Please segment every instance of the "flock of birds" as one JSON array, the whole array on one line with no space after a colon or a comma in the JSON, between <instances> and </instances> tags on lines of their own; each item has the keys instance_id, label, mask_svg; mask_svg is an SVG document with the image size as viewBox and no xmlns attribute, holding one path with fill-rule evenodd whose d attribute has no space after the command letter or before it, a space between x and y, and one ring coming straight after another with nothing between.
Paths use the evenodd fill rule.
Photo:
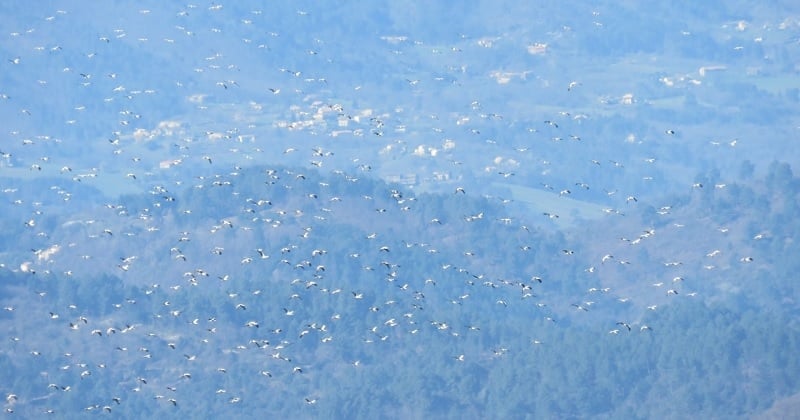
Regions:
<instances>
[{"instance_id":1,"label":"flock of birds","mask_svg":"<svg viewBox=\"0 0 800 420\"><path fill-rule=\"evenodd\" d=\"M432 209L431 198L408 187L376 183L373 169L400 154L440 159L455 172L486 171L499 180L518 180L527 161L545 173L557 164L532 158L536 145L504 145L480 133L485 124L510 124L507 117L485 111L477 100L449 126L444 115L423 119L454 135L437 145L414 149L397 138L413 130L414 119L401 111L383 113L319 100L336 80L313 74L332 64L322 61L317 68L279 67L273 79L287 83L263 88L265 97L294 95L300 101L271 122L280 139L257 137L260 103L232 112L243 121L175 121L176 115L151 115L163 91L126 85L133 77L107 56L158 43L190 45L201 30L210 38L233 29L227 27L197 28L188 19L221 12L223 4L185 6L170 16L153 16L151 10L135 10L136 19L172 22L181 37L154 39L121 26L108 28L77 52L59 44L63 34L47 28L75 16L72 10L54 10L30 27L3 34L4 73L36 72L54 79L37 79L27 99L0 92L0 107L15 110L21 128L8 127L2 153L4 175L31 178L45 174L61 181L46 191L26 191L7 178L1 199L25 230L18 242L31 245L32 253L3 252L3 267L41 286L56 279L80 289L82 279L106 275L122 283L121 295L95 302L96 308L75 304L52 306L63 299L37 289L34 296L4 296L4 323L47 322L38 332L11 327L0 353L29 365L45 359L61 368L42 372L41 385L18 391L0 383L6 395L5 410L12 413L27 405L52 414L56 399L91 390L89 383L101 376L108 388L85 396L85 411L113 412L135 398L148 398L168 408L190 405L194 381L219 383L214 398L235 405L248 400L247 386L228 388L233 374L276 391L292 380L306 385L296 399L312 407L326 397L313 388L319 376L370 368L384 350L412 352L431 335L457 343L445 356L453 362L500 359L508 352L538 351L551 344L537 335L537 328L558 328L562 319L578 319L602 306L620 317L594 319L604 335L657 334L643 319L677 299L703 298L697 283L703 273L754 262L753 255L731 249L727 226L710 226L707 241L689 245L671 260L662 261L668 277L651 279L637 257L641 248L652 250L677 239L686 224L704 225L704 221L678 219L670 203L655 205L661 218L675 221L662 228L618 221L646 201L636 192L607 188L604 195L620 205L601 209L609 227L564 240L559 249L543 249L536 243L552 229L552 222L570 216L548 208L532 217L514 213L512 200L476 192L487 189L444 177L448 191L434 198L454 206ZM247 63L233 63L222 47L186 68L208 86L173 80L204 119L211 115L209 95L233 95L247 83L236 76ZM586 115L565 112L543 118L525 131L548 137L549 147L577 149L590 142L580 130ZM520 318L511 324L534 324L524 332L531 348L509 348L492 339L477 353L468 338L488 333L481 317L505 312ZM63 85L77 85L84 95L65 99L72 111L57 135L24 121L48 112L48 103ZM108 137L95 142L75 135L97 109L114 109L119 119L108 123ZM568 185L533 184L552 194L552 204L603 188L577 179ZM147 200L109 199L104 203L85 202L83 185L140 193ZM566 300L550 301L568 278L551 278L565 266L577 267L575 283L589 285ZM474 141L505 154L475 168L463 145ZM265 37L239 40L249 49L266 51L281 35L263 27L250 31ZM410 90L452 85L451 79L406 79ZM586 165L601 171L621 171L625 164L611 159L587 159ZM504 233L505 243L472 243L480 229ZM237 19L240 26L255 27L267 12L253 11ZM309 44L306 59L325 56L326 42L318 39ZM687 195L726 185L686 184ZM88 154L61 162L58 153L73 148ZM563 87L570 95L588 87L585 83L570 81ZM99 67L97 54L120 69ZM610 229L625 229L624 237L608 238ZM154 152L148 146L160 141L172 143ZM198 196L220 207L200 208ZM641 161L640 165L658 165L658 156ZM458 55L460 46L434 53ZM309 18L314 12L296 11L296 19ZM663 129L666 140L676 135L676 129ZM425 226L423 231L408 231L407 226ZM508 266L508 261L527 261L521 266ZM45 69L25 67L30 60ZM33 308L15 305L31 300ZM753 241L770 236L762 231Z\"/></svg>"}]
</instances>

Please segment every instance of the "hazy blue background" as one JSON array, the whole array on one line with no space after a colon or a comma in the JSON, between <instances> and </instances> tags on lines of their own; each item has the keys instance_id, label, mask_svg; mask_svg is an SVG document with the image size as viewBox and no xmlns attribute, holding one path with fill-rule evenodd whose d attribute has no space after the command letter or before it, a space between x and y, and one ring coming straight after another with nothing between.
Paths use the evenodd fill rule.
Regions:
<instances>
[{"instance_id":1,"label":"hazy blue background","mask_svg":"<svg viewBox=\"0 0 800 420\"><path fill-rule=\"evenodd\" d=\"M800 180L793 174L800 158L800 8L793 2L673 2L661 5L632 1L564 2L222 2L187 4L52 1L31 5L0 3L0 294L3 343L0 347L0 387L7 416L217 417L380 418L791 418L800 408L799 246Z\"/></svg>"}]
</instances>

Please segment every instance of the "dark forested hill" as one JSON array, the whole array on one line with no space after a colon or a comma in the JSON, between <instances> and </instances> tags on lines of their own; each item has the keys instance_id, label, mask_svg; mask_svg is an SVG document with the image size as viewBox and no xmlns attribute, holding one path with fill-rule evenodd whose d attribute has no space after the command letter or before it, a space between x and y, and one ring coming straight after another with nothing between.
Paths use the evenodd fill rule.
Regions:
<instances>
[{"instance_id":1,"label":"dark forested hill","mask_svg":"<svg viewBox=\"0 0 800 420\"><path fill-rule=\"evenodd\" d=\"M59 213L42 197L47 235L29 235L43 231L40 224L8 226L2 241L9 247L32 248L7 255L25 262L4 268L2 321L10 330L2 361L15 394L31 396L7 405L25 414L50 409L65 413L108 408L127 416L231 412L253 417L260 410L328 417L412 417L491 413L501 417L550 416L681 417L690 412L705 416L736 417L769 409L774 402L797 391L797 359L791 349L798 347L796 287L791 283L796 245L785 232L793 231L797 200L781 201L774 193L797 190L797 178L777 180L784 165L775 163L768 177L677 197L668 212L639 207L562 231L526 224L540 215L511 216L505 205L463 193L417 195L403 187L344 174L278 166L253 166L238 173L152 194L128 195L102 207ZM35 188L32 181L4 180L25 190ZM709 211L726 216L718 224L709 220ZM601 239L613 233L631 235L611 241Z\"/></svg>"}]
</instances>

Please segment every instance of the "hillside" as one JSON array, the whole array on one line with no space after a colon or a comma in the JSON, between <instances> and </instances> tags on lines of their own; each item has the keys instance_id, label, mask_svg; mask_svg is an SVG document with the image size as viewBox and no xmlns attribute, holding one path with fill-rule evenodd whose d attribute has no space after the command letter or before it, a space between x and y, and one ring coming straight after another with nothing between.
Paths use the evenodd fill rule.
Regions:
<instances>
[{"instance_id":1,"label":"hillside","mask_svg":"<svg viewBox=\"0 0 800 420\"><path fill-rule=\"evenodd\" d=\"M568 9L557 2L392 3L346 2L334 6L313 2L259 6L236 3L165 5L156 1L84 5L54 0L36 9L15 3L0 5L0 121L4 125L0 164L0 323L6 334L0 352L5 413L26 418L49 413L68 418L104 413L122 418L280 417L310 418L775 418L787 413L799 389L798 261L798 101L797 68L800 8L787 1L768 7L747 1L647 6L634 2L579 2Z\"/></svg>"}]
</instances>

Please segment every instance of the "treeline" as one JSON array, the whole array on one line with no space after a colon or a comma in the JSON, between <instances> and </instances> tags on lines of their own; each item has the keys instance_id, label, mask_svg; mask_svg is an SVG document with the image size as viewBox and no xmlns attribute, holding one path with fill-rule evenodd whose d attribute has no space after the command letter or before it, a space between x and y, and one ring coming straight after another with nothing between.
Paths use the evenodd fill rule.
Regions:
<instances>
[{"instance_id":1,"label":"treeline","mask_svg":"<svg viewBox=\"0 0 800 420\"><path fill-rule=\"evenodd\" d=\"M575 231L560 232L512 214L498 202L461 193L415 195L402 187L375 180L280 166L247 168L221 185L185 186L166 195L149 193L122 197L112 207L84 205L69 214L48 207L51 229L44 240L22 226L4 238L0 321L8 331L0 366L8 379L1 391L22 396L13 406L21 415L37 415L48 409L66 415L108 408L121 417L226 414L253 416L259 413L328 417L513 417L738 418L765 411L777 400L798 392L800 330L797 320L793 231L798 182L787 164L775 162L764 178L745 179L716 189L713 174L697 175L704 185L677 199L667 215L647 206ZM597 244L598 240L633 223L652 227L656 233L638 248L623 241ZM27 241L64 247L49 260L39 260L32 250L18 248ZM599 267L604 245L613 248L616 260L634 256L632 266ZM649 284L678 275L686 276L674 297ZM79 230L64 226L65 220L98 220ZM680 256L684 272L676 273L662 264ZM718 242L705 238L722 226L731 230ZM725 261L704 256L719 244ZM37 271L21 272L18 262L28 260ZM29 191L37 181L14 181ZM594 264L608 277L585 272ZM587 292L591 287L610 287L610 292ZM119 268L132 255L128 269Z\"/></svg>"}]
</instances>

